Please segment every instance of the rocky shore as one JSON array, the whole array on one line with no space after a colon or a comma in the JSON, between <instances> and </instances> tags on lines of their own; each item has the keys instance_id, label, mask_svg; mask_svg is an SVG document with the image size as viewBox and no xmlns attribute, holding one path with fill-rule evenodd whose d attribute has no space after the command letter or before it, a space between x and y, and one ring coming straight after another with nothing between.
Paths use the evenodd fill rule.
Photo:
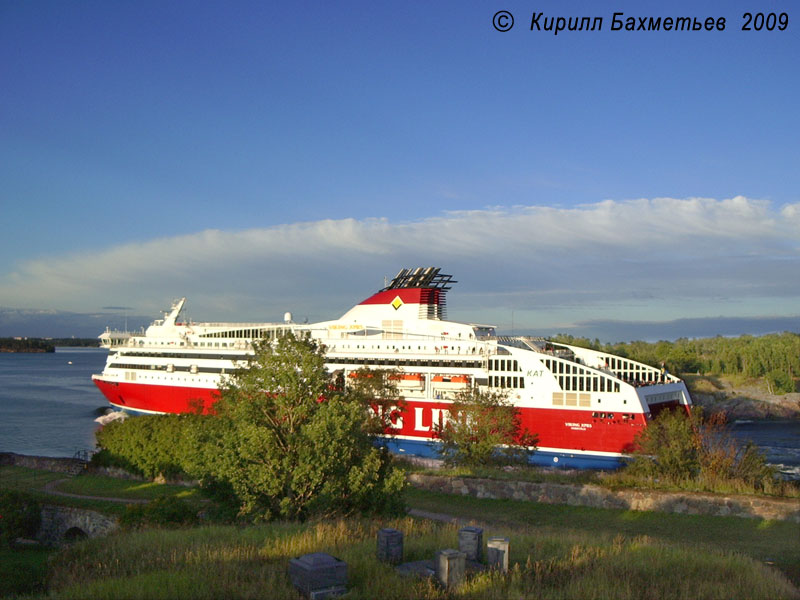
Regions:
<instances>
[{"instance_id":1,"label":"rocky shore","mask_svg":"<svg viewBox=\"0 0 800 600\"><path fill-rule=\"evenodd\" d=\"M686 381L691 393L694 404L702 407L707 414L722 412L726 414L729 421L742 420L789 420L800 419L800 393L791 393L780 395L770 394L757 382L740 384L721 378L698 376L686 376Z\"/></svg>"},{"instance_id":2,"label":"rocky shore","mask_svg":"<svg viewBox=\"0 0 800 600\"><path fill-rule=\"evenodd\" d=\"M408 476L409 482L416 487L432 491L480 498L507 499L543 503L643 511L653 511L671 513L783 520L800 523L800 501L794 498L777 498L742 495L730 495L684 492L670 492L651 490L611 490L595 485L576 485L442 476L414 473Z\"/></svg>"}]
</instances>

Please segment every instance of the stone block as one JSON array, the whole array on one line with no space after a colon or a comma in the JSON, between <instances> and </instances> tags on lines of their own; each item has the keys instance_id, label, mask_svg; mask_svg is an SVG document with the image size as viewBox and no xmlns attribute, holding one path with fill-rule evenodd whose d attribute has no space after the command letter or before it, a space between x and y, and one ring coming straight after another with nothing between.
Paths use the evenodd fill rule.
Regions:
<instances>
[{"instance_id":1,"label":"stone block","mask_svg":"<svg viewBox=\"0 0 800 600\"><path fill-rule=\"evenodd\" d=\"M458 534L459 550L465 553L467 560L477 562L482 562L482 539L483 529L478 527L467 526L460 529Z\"/></svg>"},{"instance_id":2,"label":"stone block","mask_svg":"<svg viewBox=\"0 0 800 600\"><path fill-rule=\"evenodd\" d=\"M497 537L488 538L487 545L487 560L489 568L500 570L502 572L507 572L509 564L509 538Z\"/></svg>"},{"instance_id":3,"label":"stone block","mask_svg":"<svg viewBox=\"0 0 800 600\"><path fill-rule=\"evenodd\" d=\"M326 553L311 553L289 560L289 573L292 584L297 590L307 598L317 600L339 596L347 593L347 565L342 561Z\"/></svg>"},{"instance_id":4,"label":"stone block","mask_svg":"<svg viewBox=\"0 0 800 600\"><path fill-rule=\"evenodd\" d=\"M379 530L377 538L377 558L381 561L396 565L402 563L403 559L403 534L399 530L388 528Z\"/></svg>"},{"instance_id":5,"label":"stone block","mask_svg":"<svg viewBox=\"0 0 800 600\"><path fill-rule=\"evenodd\" d=\"M440 584L446 588L454 587L461 583L464 577L466 562L466 553L453 549L446 549L437 552L435 563L435 575Z\"/></svg>"}]
</instances>

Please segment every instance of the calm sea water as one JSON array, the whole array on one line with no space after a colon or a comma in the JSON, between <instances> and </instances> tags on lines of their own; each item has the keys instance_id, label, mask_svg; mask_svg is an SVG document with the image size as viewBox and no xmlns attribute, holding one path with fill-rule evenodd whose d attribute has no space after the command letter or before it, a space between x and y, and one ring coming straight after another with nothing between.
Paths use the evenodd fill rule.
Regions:
<instances>
[{"instance_id":1,"label":"calm sea water","mask_svg":"<svg viewBox=\"0 0 800 600\"><path fill-rule=\"evenodd\" d=\"M769 463L774 465L789 478L800 480L800 421L749 421L733 423L731 431L738 439L751 441L759 447L766 456Z\"/></svg>"},{"instance_id":2,"label":"calm sea water","mask_svg":"<svg viewBox=\"0 0 800 600\"><path fill-rule=\"evenodd\" d=\"M71 457L78 451L95 448L94 432L99 425L93 421L98 415L96 410L109 405L91 380L91 375L102 371L107 354L106 350L98 348L57 348L55 353L32 354L22 353L0 353L0 451L59 457Z\"/></svg>"},{"instance_id":3,"label":"calm sea water","mask_svg":"<svg viewBox=\"0 0 800 600\"><path fill-rule=\"evenodd\" d=\"M91 381L91 374L102 372L107 352L98 348L57 348L57 352L46 354L0 353L0 451L24 454L60 457L72 457L77 451L89 450L95 447L94 433L98 426L93 420L109 406L102 395ZM789 475L800 478L800 421L736 423L732 427L731 432L742 440L750 439L766 453L768 460Z\"/></svg>"}]
</instances>

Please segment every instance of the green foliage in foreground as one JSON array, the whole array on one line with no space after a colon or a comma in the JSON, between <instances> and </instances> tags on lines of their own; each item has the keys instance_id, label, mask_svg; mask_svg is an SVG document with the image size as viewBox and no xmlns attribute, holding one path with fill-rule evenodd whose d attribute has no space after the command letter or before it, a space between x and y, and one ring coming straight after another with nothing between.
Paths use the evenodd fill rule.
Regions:
<instances>
[{"instance_id":1,"label":"green foliage in foreground","mask_svg":"<svg viewBox=\"0 0 800 600\"><path fill-rule=\"evenodd\" d=\"M716 414L705 420L700 409L696 409L689 415L682 411L667 411L659 414L636 439L637 447L629 464L615 477L619 481L638 481L713 491L721 486L745 491L773 493L780 491L781 482L777 480L775 470L766 464L766 458L753 443L739 444L725 428L724 416Z\"/></svg>"},{"instance_id":2,"label":"green foliage in foreground","mask_svg":"<svg viewBox=\"0 0 800 600\"><path fill-rule=\"evenodd\" d=\"M47 565L48 557L54 553L53 549L36 546L25 546L12 549L0 545L0 598L10 598L19 595L42 592L47 574Z\"/></svg>"},{"instance_id":3,"label":"green foliage in foreground","mask_svg":"<svg viewBox=\"0 0 800 600\"><path fill-rule=\"evenodd\" d=\"M120 526L130 529L140 528L148 526L175 527L194 525L197 521L197 514L187 502L173 496L161 496L146 504L136 504L128 505L125 512L120 519Z\"/></svg>"},{"instance_id":4,"label":"green foliage in foreground","mask_svg":"<svg viewBox=\"0 0 800 600\"><path fill-rule=\"evenodd\" d=\"M349 599L438 598L615 598L624 599L741 598L797 598L797 590L778 572L743 555L661 542L645 536L612 536L563 531L556 534L534 527L492 527L483 534L511 537L510 574L487 572L471 576L461 587L448 593L428 580L404 578L375 559L375 539L379 527L393 527L405 532L405 560L431 559L437 550L457 545L458 526L404 519L396 521L369 522L350 520L300 525L279 523L246 528L210 527L176 531L150 530L83 542L62 551L53 562L48 599L149 598L298 598L288 579L287 566L289 559L310 552L325 551L348 563Z\"/></svg>"},{"instance_id":5,"label":"green foliage in foreground","mask_svg":"<svg viewBox=\"0 0 800 600\"><path fill-rule=\"evenodd\" d=\"M331 391L322 351L313 341L284 336L273 343L257 343L252 359L220 385L221 398L214 406L215 414L143 417L110 423L97 434L98 444L107 452L106 461L130 466L147 476L182 472L201 482L217 501L235 506L240 517L256 520L354 514L397 514L403 510L402 491L406 483L402 471L393 467L388 453L374 448L368 433L371 423L362 396Z\"/></svg>"},{"instance_id":6,"label":"green foliage in foreground","mask_svg":"<svg viewBox=\"0 0 800 600\"><path fill-rule=\"evenodd\" d=\"M114 421L104 426L96 432L96 440L102 450L92 457L92 464L98 466L114 466L152 479L160 475L169 478L179 476L184 471L183 464L185 457L190 456L194 450L187 432L203 418L198 415L147 415Z\"/></svg>"}]
</instances>

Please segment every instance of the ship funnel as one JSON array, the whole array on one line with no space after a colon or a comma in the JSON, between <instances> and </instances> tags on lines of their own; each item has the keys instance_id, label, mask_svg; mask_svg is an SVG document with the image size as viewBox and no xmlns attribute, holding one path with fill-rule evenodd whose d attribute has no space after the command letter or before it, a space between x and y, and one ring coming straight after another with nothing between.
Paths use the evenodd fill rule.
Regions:
<instances>
[{"instance_id":1,"label":"ship funnel","mask_svg":"<svg viewBox=\"0 0 800 600\"><path fill-rule=\"evenodd\" d=\"M290 312L286 312L284 315L284 322L287 323L287 324L292 322L292 313Z\"/></svg>"}]
</instances>

